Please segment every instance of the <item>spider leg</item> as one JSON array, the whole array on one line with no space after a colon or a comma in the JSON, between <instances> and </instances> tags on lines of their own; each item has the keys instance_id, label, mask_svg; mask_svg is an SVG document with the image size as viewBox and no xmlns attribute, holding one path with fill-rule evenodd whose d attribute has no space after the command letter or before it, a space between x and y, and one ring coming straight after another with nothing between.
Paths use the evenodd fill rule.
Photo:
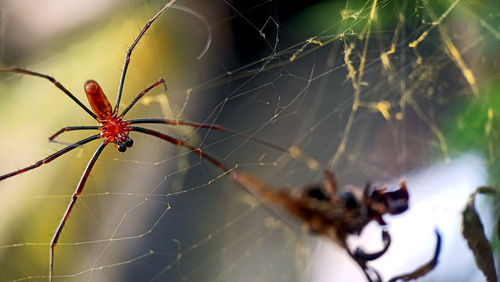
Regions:
<instances>
[{"instance_id":1,"label":"spider leg","mask_svg":"<svg viewBox=\"0 0 500 282\"><path fill-rule=\"evenodd\" d=\"M25 172L31 170L40 166L48 163L66 153L80 146L89 142L100 138L100 134L97 134L84 139L79 141L64 148L54 153L43 159L38 161L34 164L30 166L20 169L10 173L6 174L0 176L0 181Z\"/></svg>"},{"instance_id":2,"label":"spider leg","mask_svg":"<svg viewBox=\"0 0 500 282\"><path fill-rule=\"evenodd\" d=\"M362 269L363 273L364 273L366 278L367 278L368 282L381 282L382 280L381 276L380 275L376 270L371 267L367 265L366 261L358 260L355 259L353 254L348 251L351 256L357 263Z\"/></svg>"},{"instance_id":3,"label":"spider leg","mask_svg":"<svg viewBox=\"0 0 500 282\"><path fill-rule=\"evenodd\" d=\"M357 260L367 261L371 261L377 259L386 253L391 243L391 238L389 234L386 230L382 230L382 238L384 245L383 249L377 252L373 253L365 253L362 249L358 248L356 250L354 254Z\"/></svg>"},{"instance_id":4,"label":"spider leg","mask_svg":"<svg viewBox=\"0 0 500 282\"><path fill-rule=\"evenodd\" d=\"M161 119L133 119L131 120L127 120L132 124L153 123L161 124L174 125L184 125L193 127L198 128L206 128L221 131L231 131L221 126L209 124L195 123L181 120Z\"/></svg>"},{"instance_id":5,"label":"spider leg","mask_svg":"<svg viewBox=\"0 0 500 282\"><path fill-rule=\"evenodd\" d=\"M441 246L441 236L440 234L436 229L435 232L437 239L436 246L433 258L425 264L419 267L413 271L413 272L397 276L390 279L389 282L394 282L398 280L408 281L411 280L416 279L425 275L436 267L437 264Z\"/></svg>"},{"instance_id":6,"label":"spider leg","mask_svg":"<svg viewBox=\"0 0 500 282\"><path fill-rule=\"evenodd\" d=\"M125 109L121 114L120 116L122 117L135 105L137 101L141 98L148 92L153 88L161 84L163 84L166 92L167 90L167 85L164 79L162 78L160 79L140 92L134 99Z\"/></svg>"},{"instance_id":7,"label":"spider leg","mask_svg":"<svg viewBox=\"0 0 500 282\"><path fill-rule=\"evenodd\" d=\"M239 184L249 192L264 203L268 207L275 212L275 207L278 207L296 216L302 220L303 218L301 211L295 206L297 206L289 194L280 192L280 190L270 187L267 183L260 179L249 174L243 173L238 173L234 171L230 174L231 179Z\"/></svg>"},{"instance_id":8,"label":"spider leg","mask_svg":"<svg viewBox=\"0 0 500 282\"><path fill-rule=\"evenodd\" d=\"M363 267L362 265L363 271L369 282L382 282L382 279L380 275L376 270L369 266L365 264Z\"/></svg>"},{"instance_id":9,"label":"spider leg","mask_svg":"<svg viewBox=\"0 0 500 282\"><path fill-rule=\"evenodd\" d=\"M114 109L114 113L117 113L118 111L119 106L123 89L124 83L125 78L128 67L130 60L131 55L133 50L145 33L149 28L154 21L166 10L173 5L176 0L172 0L166 4L152 19L147 22L127 52L125 57L124 64L121 75L119 87L118 91L116 104Z\"/></svg>"},{"instance_id":10,"label":"spider leg","mask_svg":"<svg viewBox=\"0 0 500 282\"><path fill-rule=\"evenodd\" d=\"M67 131L84 130L99 130L99 126L68 126L70 127L65 127L61 129L47 139L50 142L63 143L55 140L54 140L56 137L63 133Z\"/></svg>"},{"instance_id":11,"label":"spider leg","mask_svg":"<svg viewBox=\"0 0 500 282\"><path fill-rule=\"evenodd\" d=\"M140 127L131 127L131 131L135 131L151 135L159 138L169 142L175 145L180 146L187 148L193 152L204 158L212 163L227 173L228 170L223 164L214 157L204 152L200 149L192 146L182 141L168 135L153 130Z\"/></svg>"},{"instance_id":12,"label":"spider leg","mask_svg":"<svg viewBox=\"0 0 500 282\"><path fill-rule=\"evenodd\" d=\"M341 243L341 245L347 252L356 263L360 266L368 281L369 282L381 282L382 280L380 274L374 269L367 265L367 261L359 258L356 255L356 253L352 253L349 249L345 240L345 238Z\"/></svg>"},{"instance_id":13,"label":"spider leg","mask_svg":"<svg viewBox=\"0 0 500 282\"><path fill-rule=\"evenodd\" d=\"M107 144L103 142L99 146L94 153L87 166L78 184L69 204L66 211L57 228L50 245L50 266L49 279L51 282L53 276L54 254L54 249L57 243L62 230L67 220L72 209L83 189L90 173L99 156Z\"/></svg>"},{"instance_id":14,"label":"spider leg","mask_svg":"<svg viewBox=\"0 0 500 282\"><path fill-rule=\"evenodd\" d=\"M20 68L14 67L4 68L6 67L0 67L0 71L12 72L41 77L46 79L53 83L53 84L61 90L70 98L75 102L90 115L95 119L98 117L87 107L83 104L68 90L59 82L52 77L47 75Z\"/></svg>"},{"instance_id":15,"label":"spider leg","mask_svg":"<svg viewBox=\"0 0 500 282\"><path fill-rule=\"evenodd\" d=\"M336 181L335 174L331 171L325 169L324 171L325 175L325 186L327 194L331 197L337 197L337 183Z\"/></svg>"},{"instance_id":16,"label":"spider leg","mask_svg":"<svg viewBox=\"0 0 500 282\"><path fill-rule=\"evenodd\" d=\"M181 120L161 119L133 119L128 121L132 124L136 124L151 123L171 125L180 125L189 126L197 128L203 128L221 131L229 134L235 136L248 139L259 144L261 144L274 149L285 153L290 154L290 151L287 149L265 141L252 136L247 134L241 133L218 125L212 124L207 124L190 122Z\"/></svg>"},{"instance_id":17,"label":"spider leg","mask_svg":"<svg viewBox=\"0 0 500 282\"><path fill-rule=\"evenodd\" d=\"M374 260L385 254L389 247L391 242L391 238L389 234L386 230L382 230L382 238L384 245L383 249L377 252L373 253L366 253L358 247L353 254L347 248L347 244L345 247L349 254L358 264L362 269L369 282L370 281L382 281L379 273L374 269L368 266L366 262Z\"/></svg>"}]
</instances>

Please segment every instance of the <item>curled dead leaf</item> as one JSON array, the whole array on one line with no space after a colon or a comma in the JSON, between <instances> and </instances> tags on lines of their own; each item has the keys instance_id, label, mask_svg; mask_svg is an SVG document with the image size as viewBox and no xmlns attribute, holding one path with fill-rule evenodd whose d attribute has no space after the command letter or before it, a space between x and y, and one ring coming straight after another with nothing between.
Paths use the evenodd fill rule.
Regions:
<instances>
[{"instance_id":1,"label":"curled dead leaf","mask_svg":"<svg viewBox=\"0 0 500 282\"><path fill-rule=\"evenodd\" d=\"M462 213L462 233L474 255L477 266L483 272L488 282L496 282L498 278L495 267L492 248L485 234L483 225L475 207L475 198L478 193L483 194L494 194L498 192L494 187L479 187L475 192L470 195L466 205ZM497 230L499 234L500 236L500 230Z\"/></svg>"}]
</instances>

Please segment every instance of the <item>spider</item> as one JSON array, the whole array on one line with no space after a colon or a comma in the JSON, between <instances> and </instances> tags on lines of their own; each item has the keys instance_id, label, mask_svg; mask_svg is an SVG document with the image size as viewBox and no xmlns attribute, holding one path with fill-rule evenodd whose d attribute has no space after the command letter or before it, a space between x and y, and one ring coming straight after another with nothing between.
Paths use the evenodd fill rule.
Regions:
<instances>
[{"instance_id":1,"label":"spider","mask_svg":"<svg viewBox=\"0 0 500 282\"><path fill-rule=\"evenodd\" d=\"M165 80L161 78L140 92L119 115L119 106L127 70L133 50L153 22L166 10L174 4L175 0L171 0L149 21L145 25L127 52L121 74L116 103L114 110L98 83L93 80L88 80L83 86L92 109L91 110L81 102L57 80L50 76L36 72L16 67L1 67L0 71L11 72L40 77L48 80L63 92L91 116L99 122L99 126L74 126L64 127L48 138L53 143L56 137L67 131L86 130L100 130L99 134L93 135L70 145L29 166L0 176L0 181L26 172L46 164L76 148L95 140L102 139L101 143L97 148L87 165L63 216L54 234L50 244L50 258L49 281L52 281L54 265L54 250L64 226L79 196L82 192L88 177L100 154L108 144L113 143L119 152L124 152L134 144L129 135L130 132L138 132L154 136L178 146L182 146L199 155L224 171L228 171L226 167L212 156L195 147L175 138L157 131L132 125L137 124L152 124L183 125L193 127L225 131L235 135L247 136L216 125L187 122L181 120L159 119L139 119L125 120L124 116L145 94L158 85L162 85L166 88ZM251 140L255 138L246 136Z\"/></svg>"},{"instance_id":2,"label":"spider","mask_svg":"<svg viewBox=\"0 0 500 282\"><path fill-rule=\"evenodd\" d=\"M396 215L406 211L408 207L409 194L405 182L401 182L399 190L387 192L385 187L378 189L372 189L371 185L367 184L364 190L356 187L351 191L338 194L335 176L332 172L325 170L325 190L320 185L314 185L306 188L300 195L284 190L275 189L256 177L243 173L231 172L231 178L272 208L277 207L298 218L306 228L314 234L327 237L343 248L356 263L360 266L368 281L382 281L380 274L374 269L368 266L368 262L381 257L389 248L391 241L388 231L382 230L383 249L374 253L367 253L358 247L353 253L347 243L347 236L352 235L359 235L363 229L370 221L374 220L382 226L386 225L382 217L386 214ZM402 280L406 281L418 278L430 272L437 264L441 246L441 236L436 229L437 242L433 258L429 261L412 272L394 277L388 281Z\"/></svg>"}]
</instances>

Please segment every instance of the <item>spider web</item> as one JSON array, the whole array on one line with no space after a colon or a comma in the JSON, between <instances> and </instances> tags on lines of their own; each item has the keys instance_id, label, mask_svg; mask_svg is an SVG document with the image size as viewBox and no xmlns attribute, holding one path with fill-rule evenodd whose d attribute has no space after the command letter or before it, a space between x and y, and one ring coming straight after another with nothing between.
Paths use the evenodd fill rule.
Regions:
<instances>
[{"instance_id":1,"label":"spider web","mask_svg":"<svg viewBox=\"0 0 500 282\"><path fill-rule=\"evenodd\" d=\"M477 281L483 279L460 233L460 213L470 192L480 185L498 185L499 154L498 45L500 35L499 6L493 1L383 1L311 1L299 4L287 1L178 1L175 9L169 9L153 25L132 55L121 108L146 86L164 76L170 89L155 88L128 114L128 118L172 118L221 125L245 134L244 138L218 131L156 125L150 127L195 145L213 155L231 169L255 175L278 188L295 189L323 181L322 168L334 170L341 185L363 186L367 180L396 189L399 179L406 178L411 195L410 211L388 220L393 243L386 255L371 264L386 278L412 270L432 257L435 241L433 228L441 229L444 241L439 266L422 281ZM339 247L305 232L294 218L268 208L229 179L227 175L195 154L148 136L131 133L135 146L122 154L109 145L99 159L63 231L55 252L55 280L71 281L365 281L362 272ZM22 9L11 0L0 5L3 65L16 65L54 76L83 101L82 86L87 79L96 79L113 102L115 98L123 59L129 45L145 23L166 3L154 0L110 2L103 7L82 4L78 12L55 1ZM98 144L90 143L45 166L0 183L0 281L48 280L49 243L83 170ZM46 142L46 137L67 125L94 125L93 121L49 83L36 78L2 73L0 78L1 174L26 166L64 146ZM375 250L381 247L380 227L374 224L350 244ZM482 213L489 233L492 228L493 204L484 201ZM67 132L60 139L71 143L91 134L87 132ZM254 137L287 149L286 153L252 141ZM40 17L27 21L34 10Z\"/></svg>"}]
</instances>

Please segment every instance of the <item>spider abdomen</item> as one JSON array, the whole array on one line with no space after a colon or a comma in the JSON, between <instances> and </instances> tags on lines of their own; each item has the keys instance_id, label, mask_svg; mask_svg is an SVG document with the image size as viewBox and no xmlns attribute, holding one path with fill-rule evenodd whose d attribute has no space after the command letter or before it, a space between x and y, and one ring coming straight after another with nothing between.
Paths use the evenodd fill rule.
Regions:
<instances>
[{"instance_id":1,"label":"spider abdomen","mask_svg":"<svg viewBox=\"0 0 500 282\"><path fill-rule=\"evenodd\" d=\"M86 94L93 111L99 119L106 119L112 116L112 108L107 98L103 92L102 89L96 81L92 80L88 80L85 84L84 87Z\"/></svg>"}]
</instances>

